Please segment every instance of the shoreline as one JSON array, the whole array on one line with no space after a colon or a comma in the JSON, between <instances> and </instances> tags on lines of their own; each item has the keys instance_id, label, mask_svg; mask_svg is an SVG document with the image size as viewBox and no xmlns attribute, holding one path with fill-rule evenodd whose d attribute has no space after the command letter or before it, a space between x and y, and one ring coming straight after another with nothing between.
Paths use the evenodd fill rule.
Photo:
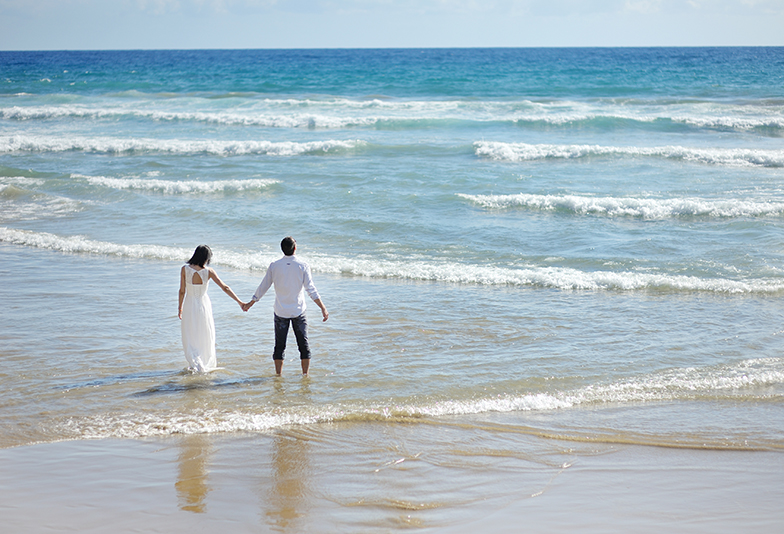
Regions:
<instances>
[{"instance_id":1,"label":"shoreline","mask_svg":"<svg viewBox=\"0 0 784 534\"><path fill-rule=\"evenodd\" d=\"M363 463L361 456L375 444L361 444L359 452L346 449L341 466L334 466L333 451L321 451L318 429L288 429L264 434L175 436L167 438L66 441L0 449L0 506L6 527L12 532L104 532L108 523L114 532L167 532L192 528L199 532L305 531L310 532L384 532L414 528L423 532L459 534L481 530L500 533L521 531L521 520L528 530L547 532L661 532L662 527L679 532L778 532L784 523L784 488L780 483L784 468L784 453L677 449L643 446L614 446L584 451L558 466L549 461L490 483L451 476L449 485L480 483L484 498L472 498L469 493L445 487L426 502L416 500L417 487L401 490L384 486L384 495L374 497L372 488L379 476L415 477L417 470L445 468L416 455L386 464ZM397 430L379 426L375 431Z\"/></svg>"}]
</instances>

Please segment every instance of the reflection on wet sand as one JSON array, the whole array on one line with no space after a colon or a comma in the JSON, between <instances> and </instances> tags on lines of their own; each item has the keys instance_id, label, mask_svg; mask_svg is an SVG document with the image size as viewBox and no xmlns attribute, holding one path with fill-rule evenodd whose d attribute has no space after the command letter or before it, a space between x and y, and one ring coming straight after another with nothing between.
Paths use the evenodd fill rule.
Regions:
<instances>
[{"instance_id":1,"label":"reflection on wet sand","mask_svg":"<svg viewBox=\"0 0 784 534\"><path fill-rule=\"evenodd\" d=\"M185 436L182 441L181 449L178 459L179 468L177 481L175 485L181 510L199 513L206 513L206 497L210 490L207 477L207 468L209 457L212 452L212 447L208 436L201 434Z\"/></svg>"},{"instance_id":2,"label":"reflection on wet sand","mask_svg":"<svg viewBox=\"0 0 784 534\"><path fill-rule=\"evenodd\" d=\"M268 489L268 508L267 515L274 525L282 529L296 530L297 518L305 516L309 507L307 498L310 474L309 463L309 440L292 429L278 431L273 441L272 456L272 483ZM294 396L300 402L310 395L308 379L304 379ZM279 380L276 384L276 392L282 400L293 402L294 398L284 399L291 395Z\"/></svg>"}]
</instances>

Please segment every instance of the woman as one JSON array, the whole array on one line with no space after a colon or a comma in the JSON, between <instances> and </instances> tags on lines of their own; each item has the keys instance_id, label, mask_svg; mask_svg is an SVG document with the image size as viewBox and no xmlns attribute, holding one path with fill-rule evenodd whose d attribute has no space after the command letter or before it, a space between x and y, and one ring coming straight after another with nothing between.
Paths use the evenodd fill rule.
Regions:
<instances>
[{"instance_id":1,"label":"woman","mask_svg":"<svg viewBox=\"0 0 784 534\"><path fill-rule=\"evenodd\" d=\"M179 310L178 315L181 320L182 341L189 370L196 372L205 372L213 370L217 367L215 347L215 330L211 302L207 293L209 281L213 279L219 287L242 307L244 303L235 294L218 276L214 270L208 266L212 256L211 249L205 245L198 245L193 255L181 269L179 296Z\"/></svg>"}]
</instances>

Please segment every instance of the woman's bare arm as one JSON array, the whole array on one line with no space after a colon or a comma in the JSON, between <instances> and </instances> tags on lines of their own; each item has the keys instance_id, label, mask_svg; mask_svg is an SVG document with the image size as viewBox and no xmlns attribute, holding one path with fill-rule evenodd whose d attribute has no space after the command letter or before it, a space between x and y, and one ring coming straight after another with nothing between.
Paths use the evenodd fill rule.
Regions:
<instances>
[{"instance_id":1,"label":"woman's bare arm","mask_svg":"<svg viewBox=\"0 0 784 534\"><path fill-rule=\"evenodd\" d=\"M186 290L185 265L181 269L180 281L179 296L178 315L179 319L182 319L182 313L183 301L185 296Z\"/></svg>"},{"instance_id":2,"label":"woman's bare arm","mask_svg":"<svg viewBox=\"0 0 784 534\"><path fill-rule=\"evenodd\" d=\"M210 278L229 296L242 307L246 304L239 299L232 289L221 280L213 268L209 268Z\"/></svg>"}]
</instances>

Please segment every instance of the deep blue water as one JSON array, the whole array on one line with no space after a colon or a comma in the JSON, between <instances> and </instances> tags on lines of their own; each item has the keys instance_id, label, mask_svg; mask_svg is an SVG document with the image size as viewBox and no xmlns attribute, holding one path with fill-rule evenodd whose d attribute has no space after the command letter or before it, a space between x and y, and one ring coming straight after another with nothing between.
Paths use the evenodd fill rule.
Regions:
<instances>
[{"instance_id":1,"label":"deep blue water","mask_svg":"<svg viewBox=\"0 0 784 534\"><path fill-rule=\"evenodd\" d=\"M153 93L195 93L220 96L230 93L251 93L261 95L337 95L355 98L382 97L397 98L490 98L585 99L596 98L779 99L784 76L784 48L742 48L465 49L288 50L97 51L29 52L0 52L4 94L13 94L32 90L42 94L59 93L94 95L132 90ZM50 80L45 86L39 84L42 79Z\"/></svg>"}]
</instances>

